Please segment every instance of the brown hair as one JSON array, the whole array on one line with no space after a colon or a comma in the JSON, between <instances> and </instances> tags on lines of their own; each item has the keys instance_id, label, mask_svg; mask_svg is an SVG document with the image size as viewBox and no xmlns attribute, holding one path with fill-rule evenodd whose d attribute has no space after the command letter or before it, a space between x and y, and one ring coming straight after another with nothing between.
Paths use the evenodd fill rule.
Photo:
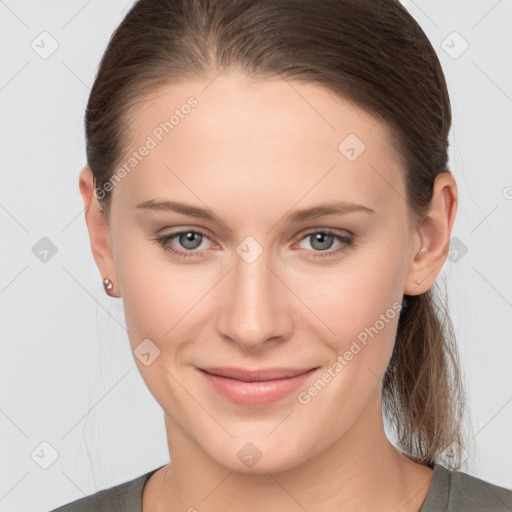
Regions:
<instances>
[{"instance_id":1,"label":"brown hair","mask_svg":"<svg viewBox=\"0 0 512 512\"><path fill-rule=\"evenodd\" d=\"M424 219L432 196L434 179L440 172L450 172L447 167L448 136L451 124L450 100L441 65L428 39L416 21L397 0L140 0L134 4L112 36L102 59L88 102L85 121L88 164L94 175L96 191L102 191L100 202L108 221L112 194L105 194L104 189L128 144L130 134L129 121L134 108L159 87L178 79L196 76L211 80L226 67L234 67L255 78L276 77L322 84L384 122L403 161L408 206L411 218L417 222ZM432 289L422 294L407 297L409 306L401 311L394 350L383 383L383 410L394 423L400 446L411 459L431 467L441 460L443 449L452 444L456 447L462 444L463 393L453 332L449 318ZM459 467L456 450L454 467Z\"/></svg>"}]
</instances>

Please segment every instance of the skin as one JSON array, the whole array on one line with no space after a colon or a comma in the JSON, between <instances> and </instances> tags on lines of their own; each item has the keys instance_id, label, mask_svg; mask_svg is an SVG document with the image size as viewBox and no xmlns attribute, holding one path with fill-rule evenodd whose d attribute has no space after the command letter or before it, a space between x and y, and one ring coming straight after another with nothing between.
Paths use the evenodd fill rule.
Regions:
<instances>
[{"instance_id":1,"label":"skin","mask_svg":"<svg viewBox=\"0 0 512 512\"><path fill-rule=\"evenodd\" d=\"M427 222L414 224L406 205L402 163L384 124L319 84L288 82L280 78L257 81L236 71L225 71L213 81L190 78L164 86L133 112L129 152L141 146L154 128L193 95L199 104L114 188L110 224L106 222L93 191L92 173L86 166L80 174L80 186L93 255L102 277L114 281L113 296L122 297L132 351L147 338L161 353L148 367L134 357L145 383L163 409L171 462L155 473L144 488L143 512L160 510L243 511L418 511L432 479L432 470L411 461L394 448L385 435L381 410L381 381L391 356L398 320L397 313L307 405L298 402L297 392L308 389L350 346L352 341L406 294L422 294L432 287L444 263L457 208L457 190L454 178L448 171L437 176ZM236 405L213 392L195 367L208 366L319 368L299 390L265 407ZM376 213L355 212L320 217L294 224L283 218L292 211L340 199L373 208ZM159 231L167 235L180 230L202 230L208 234L195 250L175 236L170 245L205 255L177 258L152 240ZM214 211L214 222L169 211L146 211L135 206L150 199L181 201ZM310 235L325 229L352 236L354 244L329 257L314 257L344 246L336 239L324 250ZM337 147L352 132L367 146L357 159L350 162ZM235 251L248 235L256 240L263 252L250 264ZM236 455L250 441L263 456L249 469Z\"/></svg>"}]
</instances>

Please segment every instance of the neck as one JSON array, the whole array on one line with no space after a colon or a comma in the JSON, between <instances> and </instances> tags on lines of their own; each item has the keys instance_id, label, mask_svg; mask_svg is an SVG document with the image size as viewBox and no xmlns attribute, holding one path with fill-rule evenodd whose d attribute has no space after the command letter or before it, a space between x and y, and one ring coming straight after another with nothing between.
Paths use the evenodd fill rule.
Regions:
<instances>
[{"instance_id":1,"label":"neck","mask_svg":"<svg viewBox=\"0 0 512 512\"><path fill-rule=\"evenodd\" d=\"M273 473L254 474L236 472L217 463L196 444L166 415L165 420L172 462L160 470L159 482L150 505L143 511L178 510L226 512L239 509L249 512L269 511L290 512L338 511L347 512L373 510L386 511L417 512L426 496L432 477L432 469L415 463L401 454L389 441L385 433L380 406L368 408L346 434L327 449L289 469Z\"/></svg>"}]
</instances>

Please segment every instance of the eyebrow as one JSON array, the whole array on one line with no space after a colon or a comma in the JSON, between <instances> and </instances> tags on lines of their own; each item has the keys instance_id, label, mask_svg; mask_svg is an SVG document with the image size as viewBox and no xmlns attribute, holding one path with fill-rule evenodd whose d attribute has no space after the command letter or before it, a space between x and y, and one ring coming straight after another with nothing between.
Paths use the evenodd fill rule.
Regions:
<instances>
[{"instance_id":1,"label":"eyebrow","mask_svg":"<svg viewBox=\"0 0 512 512\"><path fill-rule=\"evenodd\" d=\"M375 210L363 205L349 202L330 202L324 204L318 205L308 208L294 211L285 215L282 219L291 222L299 222L329 215L339 215L354 212L376 213ZM173 211L185 215L215 221L218 219L211 210L176 201L167 200L159 201L152 199L138 204L136 208L155 211Z\"/></svg>"}]
</instances>

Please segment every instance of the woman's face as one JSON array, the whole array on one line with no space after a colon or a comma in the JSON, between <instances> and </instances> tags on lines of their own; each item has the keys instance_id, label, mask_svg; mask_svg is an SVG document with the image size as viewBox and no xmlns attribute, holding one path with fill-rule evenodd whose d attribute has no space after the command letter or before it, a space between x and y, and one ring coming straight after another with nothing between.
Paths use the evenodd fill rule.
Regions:
<instances>
[{"instance_id":1,"label":"woman's face","mask_svg":"<svg viewBox=\"0 0 512 512\"><path fill-rule=\"evenodd\" d=\"M131 346L144 381L165 413L171 452L188 446L237 471L260 472L288 469L332 446L356 447L381 427L381 381L392 352L401 302L418 239L408 224L402 163L381 122L319 85L268 79L258 82L243 75L227 71L210 81L188 79L167 86L132 114L130 148L118 169L126 165L113 189L110 233L116 285L123 300ZM285 371L304 375L292 378Z\"/></svg>"}]
</instances>

